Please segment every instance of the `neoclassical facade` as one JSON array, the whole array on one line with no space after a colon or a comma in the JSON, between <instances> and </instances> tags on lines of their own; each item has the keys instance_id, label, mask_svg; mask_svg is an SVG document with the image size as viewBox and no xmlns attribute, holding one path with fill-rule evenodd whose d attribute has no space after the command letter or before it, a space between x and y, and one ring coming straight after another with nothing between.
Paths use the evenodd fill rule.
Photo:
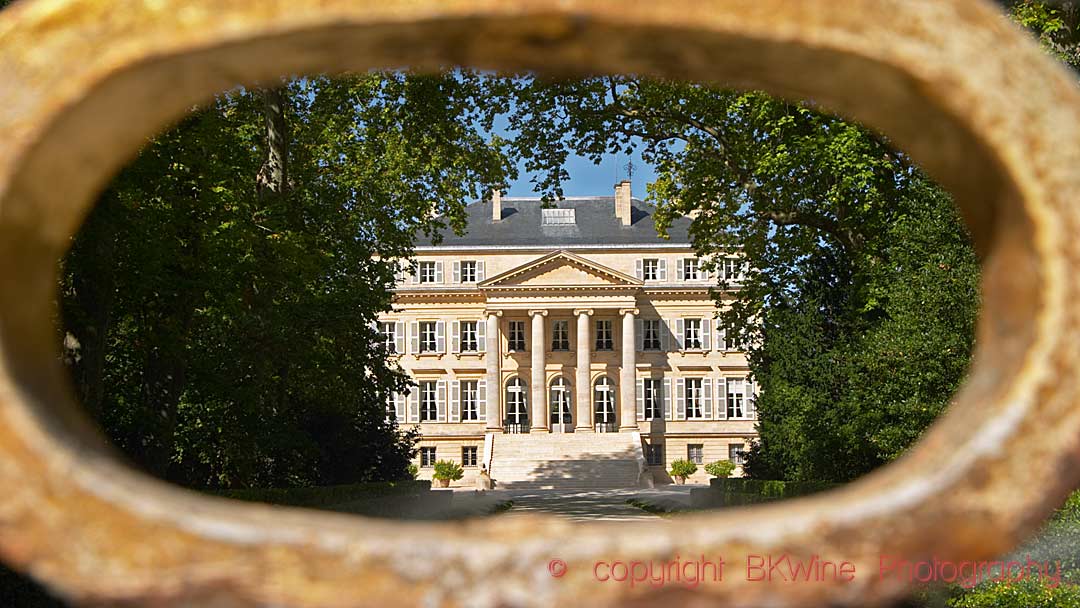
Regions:
<instances>
[{"instance_id":1,"label":"neoclassical facade","mask_svg":"<svg viewBox=\"0 0 1080 608\"><path fill-rule=\"evenodd\" d=\"M393 311L379 319L386 345L418 385L408 394L395 397L393 410L400 424L419 425L423 437L417 462L423 478L430 477L434 460L454 460L466 466L466 484L485 465L500 482L522 483L548 475L550 485L576 481L580 484L621 485L634 482L630 473L620 479L615 466L626 460L658 482L670 481L666 472L672 459L688 458L701 464L728 458L738 461L755 436L754 392L743 351L727 340L716 319L716 305L709 291L718 280L701 268L687 238L688 218L674 223L668 241L656 235L651 206L632 198L628 182L617 185L615 196L563 200L547 209L536 199L500 198L469 205L467 235L446 234L438 246L417 247L416 266L401 275ZM719 266L729 283L737 284L742 268L738 257L732 257ZM707 479L702 466L694 480Z\"/></svg>"}]
</instances>

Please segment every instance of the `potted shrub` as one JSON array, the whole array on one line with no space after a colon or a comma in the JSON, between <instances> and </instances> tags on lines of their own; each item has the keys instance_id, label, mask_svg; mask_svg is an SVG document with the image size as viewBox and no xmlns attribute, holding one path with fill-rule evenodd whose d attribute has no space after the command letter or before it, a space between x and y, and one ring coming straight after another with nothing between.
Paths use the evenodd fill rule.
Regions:
<instances>
[{"instance_id":1,"label":"potted shrub","mask_svg":"<svg viewBox=\"0 0 1080 608\"><path fill-rule=\"evenodd\" d=\"M446 460L439 460L434 465L433 479L438 481L439 486L444 488L449 487L450 482L462 479L464 475L464 471L463 467L454 461Z\"/></svg>"},{"instance_id":2,"label":"potted shrub","mask_svg":"<svg viewBox=\"0 0 1080 608\"><path fill-rule=\"evenodd\" d=\"M697 470L697 465L689 460L683 459L679 459L671 462L671 476L673 477L677 484L685 484L686 478L694 474Z\"/></svg>"},{"instance_id":3,"label":"potted shrub","mask_svg":"<svg viewBox=\"0 0 1080 608\"><path fill-rule=\"evenodd\" d=\"M705 466L705 471L712 476L723 479L728 478L734 471L736 467L735 463L730 460L721 460L719 461L713 462Z\"/></svg>"}]
</instances>

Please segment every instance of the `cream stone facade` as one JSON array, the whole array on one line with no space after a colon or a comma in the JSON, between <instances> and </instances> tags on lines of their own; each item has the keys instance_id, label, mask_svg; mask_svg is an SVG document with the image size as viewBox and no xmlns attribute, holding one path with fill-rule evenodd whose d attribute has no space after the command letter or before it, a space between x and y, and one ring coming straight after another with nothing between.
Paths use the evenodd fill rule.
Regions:
<instances>
[{"instance_id":1,"label":"cream stone facade","mask_svg":"<svg viewBox=\"0 0 1080 608\"><path fill-rule=\"evenodd\" d=\"M721 278L702 271L686 236L689 219L676 222L668 242L656 236L651 206L631 198L627 182L616 187L616 196L561 200L554 209L543 209L538 199L501 199L469 205L468 234L461 238L448 233L440 245L417 247L416 265L401 274L393 311L379 318L386 345L418 386L394 400L394 414L401 425L420 425L422 451L416 462L422 478L430 478L434 460L453 460L465 465L466 478L454 485L471 485L482 466L504 487L536 485L602 487L671 482L667 472L674 459L689 458L701 464L692 481L705 482L704 463L739 457L755 438L754 385L749 379L746 357L720 330L710 289ZM728 289L737 288L743 265L734 255L719 268Z\"/></svg>"}]
</instances>

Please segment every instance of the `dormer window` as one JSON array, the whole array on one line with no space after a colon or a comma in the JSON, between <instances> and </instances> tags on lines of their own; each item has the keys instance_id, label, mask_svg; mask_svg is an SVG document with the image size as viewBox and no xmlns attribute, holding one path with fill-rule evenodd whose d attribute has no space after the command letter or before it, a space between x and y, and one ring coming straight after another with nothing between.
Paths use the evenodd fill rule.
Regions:
<instances>
[{"instance_id":1,"label":"dormer window","mask_svg":"<svg viewBox=\"0 0 1080 608\"><path fill-rule=\"evenodd\" d=\"M576 225L576 218L575 209L542 208L542 226L565 225Z\"/></svg>"}]
</instances>

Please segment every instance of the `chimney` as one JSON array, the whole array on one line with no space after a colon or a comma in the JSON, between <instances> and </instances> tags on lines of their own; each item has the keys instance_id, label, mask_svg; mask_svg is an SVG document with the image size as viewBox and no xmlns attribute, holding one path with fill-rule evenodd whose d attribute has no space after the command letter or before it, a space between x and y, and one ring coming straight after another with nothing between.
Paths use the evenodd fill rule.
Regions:
<instances>
[{"instance_id":1,"label":"chimney","mask_svg":"<svg viewBox=\"0 0 1080 608\"><path fill-rule=\"evenodd\" d=\"M615 214L616 218L620 219L622 225L627 226L631 225L631 182L628 180L624 180L615 185Z\"/></svg>"},{"instance_id":2,"label":"chimney","mask_svg":"<svg viewBox=\"0 0 1080 608\"><path fill-rule=\"evenodd\" d=\"M491 221L502 221L502 190L491 190Z\"/></svg>"},{"instance_id":3,"label":"chimney","mask_svg":"<svg viewBox=\"0 0 1080 608\"><path fill-rule=\"evenodd\" d=\"M492 222L500 222L502 218L502 192L498 189L492 190Z\"/></svg>"}]
</instances>

